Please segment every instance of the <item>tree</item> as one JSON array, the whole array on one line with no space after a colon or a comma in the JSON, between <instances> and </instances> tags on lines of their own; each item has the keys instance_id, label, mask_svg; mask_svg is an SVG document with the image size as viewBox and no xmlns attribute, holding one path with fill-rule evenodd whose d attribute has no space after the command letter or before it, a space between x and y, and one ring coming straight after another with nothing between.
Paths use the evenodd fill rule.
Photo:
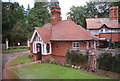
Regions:
<instances>
[{"instance_id":1,"label":"tree","mask_svg":"<svg viewBox=\"0 0 120 81\"><path fill-rule=\"evenodd\" d=\"M76 7L74 6L70 9L70 12L66 13L70 16L68 16L68 20L70 18L75 22L77 23L75 24L78 24L84 27L85 27L85 23L84 20L85 22L85 17L84 12L85 14L84 10L85 12L85 8L81 6L80 7ZM84 22L81 22L82 21Z\"/></svg>"},{"instance_id":2,"label":"tree","mask_svg":"<svg viewBox=\"0 0 120 81\"><path fill-rule=\"evenodd\" d=\"M2 31L3 37L3 41L5 41L5 38L8 38L10 41L11 46L16 45L16 43L20 42L24 43L25 42L29 39L33 32L35 26L36 27L41 27L46 23L50 22L50 14L48 10L46 5L47 3L36 2L34 6L34 8L30 9L30 7L28 4L27 12L29 13L25 14L25 10L23 6L24 5L20 6L19 3L15 2L16 3L6 2L2 2L3 7L2 12L5 14L2 14L2 21L3 33Z\"/></svg>"},{"instance_id":3,"label":"tree","mask_svg":"<svg viewBox=\"0 0 120 81\"><path fill-rule=\"evenodd\" d=\"M24 19L23 9L22 8L19 4L20 3L14 2L15 3L7 2L2 2L2 14L3 12L2 17L2 32L3 38L2 39L4 42L7 37L10 41L11 37L10 39L11 36L10 33L13 27L16 23L17 22L23 19Z\"/></svg>"},{"instance_id":4,"label":"tree","mask_svg":"<svg viewBox=\"0 0 120 81\"><path fill-rule=\"evenodd\" d=\"M14 31L15 33L16 31L16 35L13 36L16 37L18 36L18 39L14 42L26 42L31 36L33 32L35 26L36 27L41 27L46 23L50 22L50 14L47 8L48 7L43 7L42 5L42 7L39 5L44 4L39 2L39 4L33 6L35 7L31 9L30 8L29 12L22 21L17 22L15 26L15 29L19 29ZM20 36L17 35L21 34L20 35Z\"/></svg>"},{"instance_id":5,"label":"tree","mask_svg":"<svg viewBox=\"0 0 120 81\"><path fill-rule=\"evenodd\" d=\"M88 3L87 1L86 5L82 6L80 6L74 7L74 5L71 9L70 7L70 12L67 13L68 17L69 18L70 18L79 25L84 26L82 27L86 28L86 23L85 19L88 18L94 18L96 15L100 18L105 18L109 17L108 13L109 15L109 11L110 7L114 5L117 6L119 5L119 3L115 3L105 2L90 2Z\"/></svg>"},{"instance_id":6,"label":"tree","mask_svg":"<svg viewBox=\"0 0 120 81\"><path fill-rule=\"evenodd\" d=\"M27 27L25 28L28 28L29 32L31 32L32 34L34 27L41 27L46 23L50 22L50 14L47 8L48 7L43 7L47 5L47 3L41 2L37 2L34 4L34 8L30 9L28 14L24 20L25 23L23 24Z\"/></svg>"},{"instance_id":7,"label":"tree","mask_svg":"<svg viewBox=\"0 0 120 81\"><path fill-rule=\"evenodd\" d=\"M26 10L26 14L27 16L30 10L30 7L28 3L28 6Z\"/></svg>"}]
</instances>

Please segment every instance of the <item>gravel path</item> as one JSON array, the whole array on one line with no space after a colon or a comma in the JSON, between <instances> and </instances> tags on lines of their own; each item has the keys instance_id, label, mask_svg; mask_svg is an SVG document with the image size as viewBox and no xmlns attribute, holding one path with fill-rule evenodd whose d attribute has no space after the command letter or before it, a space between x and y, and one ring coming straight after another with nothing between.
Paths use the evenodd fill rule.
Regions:
<instances>
[{"instance_id":1,"label":"gravel path","mask_svg":"<svg viewBox=\"0 0 120 81\"><path fill-rule=\"evenodd\" d=\"M10 53L4 54L0 54L0 58L2 58L2 63L0 63L0 67L1 65L2 67L1 66L2 72L0 72L4 74L0 74L0 75L4 75L1 77L0 76L0 80L3 76L3 79L7 79L5 78L7 77L4 72L5 66L6 63L11 60L17 57L18 57L30 54L30 52L28 51L24 51L20 52Z\"/></svg>"}]
</instances>

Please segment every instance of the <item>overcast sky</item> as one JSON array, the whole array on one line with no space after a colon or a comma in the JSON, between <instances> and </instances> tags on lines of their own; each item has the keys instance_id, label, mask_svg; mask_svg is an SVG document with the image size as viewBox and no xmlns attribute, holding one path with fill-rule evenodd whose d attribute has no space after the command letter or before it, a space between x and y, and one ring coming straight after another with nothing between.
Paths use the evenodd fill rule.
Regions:
<instances>
[{"instance_id":1,"label":"overcast sky","mask_svg":"<svg viewBox=\"0 0 120 81\"><path fill-rule=\"evenodd\" d=\"M58 0L59 2L59 4L61 8L61 14L62 20L63 20L67 19L66 14L68 12L69 12L70 7L75 6L81 6L85 5L88 0ZM21 5L23 5L26 9L29 3L31 9L34 5L34 0L9 0L12 2L16 1L17 2ZM3 2L6 1L10 1L8 0L2 0Z\"/></svg>"}]
</instances>

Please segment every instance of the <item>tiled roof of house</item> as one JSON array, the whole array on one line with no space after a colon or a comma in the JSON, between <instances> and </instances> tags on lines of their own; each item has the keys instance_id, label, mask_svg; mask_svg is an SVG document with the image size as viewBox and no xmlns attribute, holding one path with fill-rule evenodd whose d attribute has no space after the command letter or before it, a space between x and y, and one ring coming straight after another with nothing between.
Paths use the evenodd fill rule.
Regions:
<instances>
[{"instance_id":1,"label":"tiled roof of house","mask_svg":"<svg viewBox=\"0 0 120 81\"><path fill-rule=\"evenodd\" d=\"M42 27L51 27L53 25L51 23L47 23Z\"/></svg>"},{"instance_id":2,"label":"tiled roof of house","mask_svg":"<svg viewBox=\"0 0 120 81\"><path fill-rule=\"evenodd\" d=\"M48 25L49 26L50 26L52 25L48 24L45 26L43 27L37 27L34 29L36 29L43 40L45 42L49 42L50 40L55 41L72 41L87 40L99 40L99 38L95 37L90 33L80 26L75 24L72 20L62 20L64 21L60 21L55 25L52 26L52 27L48 27L46 26Z\"/></svg>"},{"instance_id":3,"label":"tiled roof of house","mask_svg":"<svg viewBox=\"0 0 120 81\"><path fill-rule=\"evenodd\" d=\"M118 20L110 20L110 18L95 18L97 19L93 18L89 18L91 19L86 19L87 25L87 29L97 29L101 28L104 24L109 28L120 28L120 23L119 25Z\"/></svg>"},{"instance_id":4,"label":"tiled roof of house","mask_svg":"<svg viewBox=\"0 0 120 81\"><path fill-rule=\"evenodd\" d=\"M38 32L44 42L50 42L51 34L51 27L35 27L35 28Z\"/></svg>"},{"instance_id":5,"label":"tiled roof of house","mask_svg":"<svg viewBox=\"0 0 120 81\"><path fill-rule=\"evenodd\" d=\"M85 29L80 26L76 25L72 20L64 20L57 23L57 24L52 27L52 31L51 40L62 40L69 41L72 40L70 41L79 40L92 40L93 39L91 34L85 30Z\"/></svg>"}]
</instances>

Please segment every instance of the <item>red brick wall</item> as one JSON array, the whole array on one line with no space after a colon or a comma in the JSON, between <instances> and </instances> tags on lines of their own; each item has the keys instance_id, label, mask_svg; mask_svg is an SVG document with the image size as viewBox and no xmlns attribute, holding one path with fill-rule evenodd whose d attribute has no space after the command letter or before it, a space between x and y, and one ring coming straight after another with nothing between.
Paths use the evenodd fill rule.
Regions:
<instances>
[{"instance_id":1,"label":"red brick wall","mask_svg":"<svg viewBox=\"0 0 120 81\"><path fill-rule=\"evenodd\" d=\"M30 44L30 53L34 52L33 51L33 47L31 42Z\"/></svg>"},{"instance_id":2,"label":"red brick wall","mask_svg":"<svg viewBox=\"0 0 120 81\"><path fill-rule=\"evenodd\" d=\"M65 55L67 50L68 50L68 46L69 47L71 48L72 46L72 42L53 42L52 45L52 54L59 55L63 55L64 56Z\"/></svg>"},{"instance_id":3,"label":"red brick wall","mask_svg":"<svg viewBox=\"0 0 120 81\"><path fill-rule=\"evenodd\" d=\"M80 45L80 50L85 50L86 48L86 42L84 41L82 42L81 40Z\"/></svg>"},{"instance_id":4,"label":"red brick wall","mask_svg":"<svg viewBox=\"0 0 120 81\"><path fill-rule=\"evenodd\" d=\"M56 17L52 19L52 25L55 25L59 20L60 22L60 13L56 13L52 14L52 17Z\"/></svg>"},{"instance_id":5,"label":"red brick wall","mask_svg":"<svg viewBox=\"0 0 120 81\"><path fill-rule=\"evenodd\" d=\"M114 20L118 20L118 8L114 7L115 8L111 8L110 11L110 19ZM113 13L116 12L116 15Z\"/></svg>"},{"instance_id":6,"label":"red brick wall","mask_svg":"<svg viewBox=\"0 0 120 81\"><path fill-rule=\"evenodd\" d=\"M112 33L112 34L111 36L111 33L100 33L99 36L99 38L107 38L108 39L112 36L112 41L120 41L120 33Z\"/></svg>"},{"instance_id":7,"label":"red brick wall","mask_svg":"<svg viewBox=\"0 0 120 81\"><path fill-rule=\"evenodd\" d=\"M42 55L42 60L45 62L49 62L50 58L51 60L51 55Z\"/></svg>"},{"instance_id":8,"label":"red brick wall","mask_svg":"<svg viewBox=\"0 0 120 81\"><path fill-rule=\"evenodd\" d=\"M60 56L52 55L52 56L55 60L56 63L63 62L65 63L66 61L66 57L64 56Z\"/></svg>"},{"instance_id":9,"label":"red brick wall","mask_svg":"<svg viewBox=\"0 0 120 81\"><path fill-rule=\"evenodd\" d=\"M52 42L52 58L53 56L54 60L55 58L58 63L60 61L65 62L66 58L65 55L66 57L66 53L68 49L68 46L71 50L73 48L72 45L73 47L73 42ZM39 55L41 54L33 54L32 52L32 44L30 44L30 50L32 55L33 55L34 59L38 60L40 56ZM44 59L44 61L48 62L50 60L51 56L51 55L42 55L42 59ZM82 50L86 49L86 42L80 42L80 50ZM90 45L91 47L91 44Z\"/></svg>"},{"instance_id":10,"label":"red brick wall","mask_svg":"<svg viewBox=\"0 0 120 81\"><path fill-rule=\"evenodd\" d=\"M72 42L53 42L52 45L52 54L65 56L66 53L68 49L68 46L71 50L72 48ZM84 42L80 42L80 50L82 50L86 48L86 43Z\"/></svg>"}]
</instances>

